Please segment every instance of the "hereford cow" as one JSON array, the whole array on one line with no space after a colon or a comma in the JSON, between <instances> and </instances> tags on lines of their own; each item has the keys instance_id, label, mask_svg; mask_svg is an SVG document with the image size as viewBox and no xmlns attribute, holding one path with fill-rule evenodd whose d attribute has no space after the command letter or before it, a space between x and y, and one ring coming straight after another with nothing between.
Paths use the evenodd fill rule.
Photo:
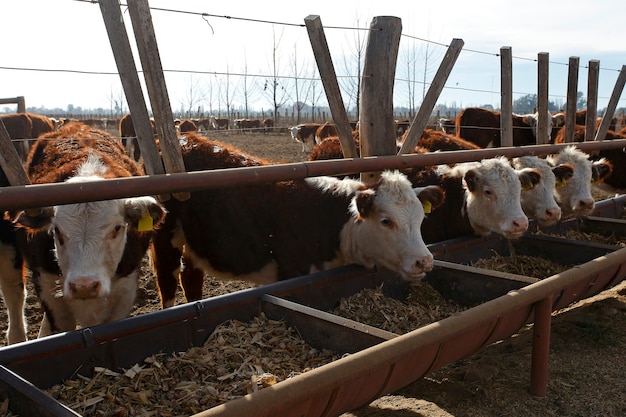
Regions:
<instances>
[{"instance_id":1,"label":"hereford cow","mask_svg":"<svg viewBox=\"0 0 626 417\"><path fill-rule=\"evenodd\" d=\"M119 121L119 134L122 139L122 142L128 154L132 156L136 160L134 161L139 161L141 155L136 133L134 127L131 115L126 113ZM156 138L156 125L154 120L150 119L150 121L153 133Z\"/></svg>"},{"instance_id":2,"label":"hereford cow","mask_svg":"<svg viewBox=\"0 0 626 417\"><path fill-rule=\"evenodd\" d=\"M428 244L467 235L485 236L493 232L498 233L509 239L519 238L528 229L528 218L523 212L520 201L522 188L533 188L541 179L541 174L535 169L527 168L519 170L514 169L505 157L498 157L479 161L456 164L455 166L441 165L434 167L418 168L406 174L414 186L440 185L445 191L445 203L426 218L422 225L423 240Z\"/></svg>"},{"instance_id":3,"label":"hereford cow","mask_svg":"<svg viewBox=\"0 0 626 417\"><path fill-rule=\"evenodd\" d=\"M455 121L456 131L457 136L474 143L482 148L501 146L500 120L500 112L490 110L481 108L470 107L462 110L458 115ZM537 143L536 134L536 130L538 118L538 113L532 114L520 115L512 114L513 138L513 146L533 145ZM548 120L548 132L551 132L553 121L551 114ZM547 137L545 143L551 141Z\"/></svg>"},{"instance_id":4,"label":"hereford cow","mask_svg":"<svg viewBox=\"0 0 626 417\"><path fill-rule=\"evenodd\" d=\"M315 144L315 136L317 129L322 125L318 123L305 123L290 128L291 135L294 140L302 144L302 152L310 152Z\"/></svg>"},{"instance_id":5,"label":"hereford cow","mask_svg":"<svg viewBox=\"0 0 626 417\"><path fill-rule=\"evenodd\" d=\"M396 133L396 138L400 138L409 130L411 122L407 119L402 119L404 120L394 120L394 124Z\"/></svg>"},{"instance_id":6,"label":"hereford cow","mask_svg":"<svg viewBox=\"0 0 626 417\"><path fill-rule=\"evenodd\" d=\"M12 213L20 250L31 272L35 290L45 311L39 335L44 336L53 333L73 330L78 326L85 327L128 317L134 303L141 263L150 243L154 230L164 218L164 208L153 198L148 196L81 203L66 204L44 208L39 213L23 212ZM72 123L44 136L33 145L26 166L31 183L36 184L63 182L84 184L105 179L145 175L139 165L126 155L120 142L105 132L92 129L81 123Z\"/></svg>"},{"instance_id":7,"label":"hereford cow","mask_svg":"<svg viewBox=\"0 0 626 417\"><path fill-rule=\"evenodd\" d=\"M335 123L329 122L325 122L316 130L315 135L315 143L318 144L323 140L329 137L337 136L338 135Z\"/></svg>"},{"instance_id":8,"label":"hereford cow","mask_svg":"<svg viewBox=\"0 0 626 417\"><path fill-rule=\"evenodd\" d=\"M541 176L541 181L535 187L529 188L522 188L521 197L521 204L524 211L529 218L533 218L541 228L555 223L561 219L562 212L555 198L556 187L560 187L565 186L568 180L573 176L574 166L570 164L561 164L557 166L552 166L546 159L535 156L524 156L513 158L512 164L515 169L534 168L540 172Z\"/></svg>"},{"instance_id":9,"label":"hereford cow","mask_svg":"<svg viewBox=\"0 0 626 417\"><path fill-rule=\"evenodd\" d=\"M390 269L410 280L420 279L433 268L433 258L421 238L420 225L424 217L422 202L428 201L435 209L444 198L439 187L413 189L403 173L386 171L377 186L369 187L357 180L320 177L244 186L209 189L191 193L191 198L185 201L171 199L164 203L168 211L167 217L155 236L153 256L163 307L173 306L179 273L187 301L202 298L202 277L207 273L222 279L244 279L260 285L352 263L372 267L376 265ZM192 171L262 165L266 162L218 142L211 141L198 135L189 134L182 150L186 170Z\"/></svg>"},{"instance_id":10,"label":"hereford cow","mask_svg":"<svg viewBox=\"0 0 626 417\"><path fill-rule=\"evenodd\" d=\"M214 131L215 130L226 130L229 128L229 124L230 122L228 118L221 118L213 116L210 116L209 120Z\"/></svg>"},{"instance_id":11,"label":"hereford cow","mask_svg":"<svg viewBox=\"0 0 626 417\"><path fill-rule=\"evenodd\" d=\"M184 119L180 121L180 122L177 126L177 130L181 133L193 132L198 130L197 126L192 120L188 119Z\"/></svg>"},{"instance_id":12,"label":"hereford cow","mask_svg":"<svg viewBox=\"0 0 626 417\"><path fill-rule=\"evenodd\" d=\"M553 166L557 166L561 164L569 164L573 166L573 174L569 180L562 186L557 185L555 189L555 197L562 211L562 218L567 219L579 216L583 216L591 214L595 206L595 202L591 193L591 186L592 182L597 183L601 182L611 175L613 168L610 162L603 158L593 161L589 159L589 155L581 151L572 145L564 148L557 154L547 156L548 162Z\"/></svg>"},{"instance_id":13,"label":"hereford cow","mask_svg":"<svg viewBox=\"0 0 626 417\"><path fill-rule=\"evenodd\" d=\"M267 134L271 133L273 128L274 128L274 120L271 118L266 118L262 120L262 125L264 129L264 133Z\"/></svg>"}]
</instances>

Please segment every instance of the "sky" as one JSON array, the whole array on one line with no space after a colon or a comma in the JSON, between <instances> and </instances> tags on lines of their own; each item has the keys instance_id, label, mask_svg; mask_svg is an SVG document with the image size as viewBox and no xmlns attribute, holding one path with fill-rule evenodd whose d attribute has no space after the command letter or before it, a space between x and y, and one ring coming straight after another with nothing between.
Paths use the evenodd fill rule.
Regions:
<instances>
[{"instance_id":1,"label":"sky","mask_svg":"<svg viewBox=\"0 0 626 417\"><path fill-rule=\"evenodd\" d=\"M222 105L227 86L234 107L244 107L246 97L255 110L271 108L271 101L263 89L275 62L286 92L285 103L294 98L294 65L303 78L319 79L304 20L309 15L320 15L337 76L348 75L359 39L365 45L369 25L375 16L393 16L401 19L402 25L394 89L394 106L408 106L411 102L408 85L411 80L418 106L428 88L451 41L456 38L463 40L464 45L437 103L459 107L490 105L500 107L500 47L511 47L513 58L513 99L529 94L537 94L537 56L546 51L549 55L549 98L560 106L566 100L569 57L578 57L580 64L578 90L587 95L588 64L592 60L600 61L598 109L605 108L621 69L626 63L626 45L623 40L623 28L614 17L626 15L626 3L622 0L602 0L594 3L578 0L524 1L513 4L502 0L429 2L397 0L317 0L312 2L272 1L149 0L151 12L172 111L191 107L214 111ZM99 5L93 2L76 0L7 0L0 2L0 34L3 46L0 58L0 98L24 96L27 106L65 109L69 107L113 109L116 104L127 108ZM130 16L123 0L122 12L138 66L139 58L135 47ZM247 74L249 93L244 95L243 77L225 74ZM626 95L622 94L617 107L626 107ZM347 91L349 83L340 77L340 86ZM349 107L355 104L344 96L344 104ZM6 108L17 108L11 105L0 105L0 113Z\"/></svg>"}]
</instances>

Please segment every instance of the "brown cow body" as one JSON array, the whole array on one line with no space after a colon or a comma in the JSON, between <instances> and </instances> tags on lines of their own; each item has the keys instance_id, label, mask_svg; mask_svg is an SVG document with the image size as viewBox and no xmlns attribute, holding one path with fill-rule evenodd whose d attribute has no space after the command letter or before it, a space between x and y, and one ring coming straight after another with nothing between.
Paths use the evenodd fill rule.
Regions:
<instances>
[{"instance_id":1,"label":"brown cow body","mask_svg":"<svg viewBox=\"0 0 626 417\"><path fill-rule=\"evenodd\" d=\"M315 135L315 143L318 144L323 140L329 137L337 136L338 135L335 123L325 122L316 130Z\"/></svg>"},{"instance_id":2,"label":"brown cow body","mask_svg":"<svg viewBox=\"0 0 626 417\"><path fill-rule=\"evenodd\" d=\"M294 140L302 144L302 152L310 152L315 144L316 144L315 137L317 130L322 124L317 123L306 123L295 126L290 128L291 135Z\"/></svg>"},{"instance_id":3,"label":"brown cow body","mask_svg":"<svg viewBox=\"0 0 626 417\"><path fill-rule=\"evenodd\" d=\"M260 284L282 280L349 263L357 263L370 267L375 263L401 273L407 279L420 276L429 270L430 256L418 240L401 248L387 240L387 233L399 243L404 241L398 234L409 232L417 239L420 231L413 222L421 223L419 212L421 205L405 176L398 173L387 173L377 188L370 189L358 180L324 177L192 192L191 198L183 202L172 199L164 203L168 211L165 223L159 230L154 241L154 259L163 306L172 306L179 276L187 301L202 297L202 280L205 273L224 279L243 279ZM262 165L266 162L221 143L212 141L197 135L190 135L181 152L188 171ZM359 197L374 197L371 214L386 212L392 225L395 221L395 209L391 205L387 210L377 205L387 201L404 206L407 214L412 213L397 230L386 227L387 221L370 217L365 210L355 219L360 204ZM438 188L418 191L419 198L428 198L435 208L443 197ZM379 203L377 195L386 196ZM378 233L380 225L386 232Z\"/></svg>"}]
</instances>

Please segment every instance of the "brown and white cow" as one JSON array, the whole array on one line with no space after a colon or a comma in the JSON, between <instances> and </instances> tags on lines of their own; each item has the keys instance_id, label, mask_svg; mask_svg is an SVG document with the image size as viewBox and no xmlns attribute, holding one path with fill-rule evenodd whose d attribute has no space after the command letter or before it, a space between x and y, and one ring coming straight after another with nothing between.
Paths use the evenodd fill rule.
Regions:
<instances>
[{"instance_id":1,"label":"brown and white cow","mask_svg":"<svg viewBox=\"0 0 626 417\"><path fill-rule=\"evenodd\" d=\"M370 267L377 265L394 271L409 280L419 279L433 268L433 257L422 240L420 226L424 216L423 200L437 207L442 203L443 195L439 187L413 188L403 173L386 171L377 186L369 187L357 180L320 177L244 186L193 191L187 201L170 200L164 203L168 211L165 221L155 234L153 259L164 308L173 305L179 276L187 301L202 298L202 277L207 273L222 279L244 279L261 285L352 263ZM221 143L190 134L181 149L186 169L192 171L262 165L266 162Z\"/></svg>"},{"instance_id":2,"label":"brown and white cow","mask_svg":"<svg viewBox=\"0 0 626 417\"><path fill-rule=\"evenodd\" d=\"M337 136L338 134L335 124L327 121L318 128L315 133L315 143L318 144L323 140L329 137Z\"/></svg>"},{"instance_id":3,"label":"brown and white cow","mask_svg":"<svg viewBox=\"0 0 626 417\"><path fill-rule=\"evenodd\" d=\"M611 175L613 168L612 164L604 158L598 160L592 161L587 153L583 152L572 145L562 149L559 153L547 156L548 162L553 166L557 166L563 164L570 164L573 168L573 174L569 180L564 184L555 188L555 197L562 211L562 218L567 219L591 214L595 206L595 202L591 192L591 187L592 183L601 182Z\"/></svg>"},{"instance_id":4,"label":"brown and white cow","mask_svg":"<svg viewBox=\"0 0 626 417\"><path fill-rule=\"evenodd\" d=\"M141 262L148 249L154 230L166 216L163 207L151 196L58 205L42 209L40 213L33 214L23 211L12 214L21 252L32 274L35 289L45 312L39 335L44 336L56 332L73 330L78 326L90 326L127 317L134 304ZM105 179L144 175L141 167L126 154L120 142L105 132L92 129L81 123L71 123L35 142L30 152L26 167L31 183L36 184L63 182L84 184Z\"/></svg>"},{"instance_id":5,"label":"brown and white cow","mask_svg":"<svg viewBox=\"0 0 626 417\"><path fill-rule=\"evenodd\" d=\"M461 163L454 166L443 165L416 169L407 175L413 186L439 185L445 190L445 202L435 211L427 216L422 225L422 234L427 244L467 235L487 235L493 232L500 234L509 239L519 238L528 229L528 218L522 210L520 199L522 187L533 187L542 179L538 170L527 168L516 171L505 157L496 157L474 162Z\"/></svg>"},{"instance_id":6,"label":"brown and white cow","mask_svg":"<svg viewBox=\"0 0 626 417\"><path fill-rule=\"evenodd\" d=\"M225 130L229 129L230 120L227 118L223 118L212 116L209 117L210 123L211 125L214 130Z\"/></svg>"},{"instance_id":7,"label":"brown and white cow","mask_svg":"<svg viewBox=\"0 0 626 417\"><path fill-rule=\"evenodd\" d=\"M455 120L456 132L457 136L474 143L482 148L501 146L500 120L500 112L482 108L473 107L463 108ZM538 119L538 113L520 115L512 114L513 138L513 146L533 145L537 143L536 134L536 130ZM548 122L548 132L551 132L553 120L551 115L549 115ZM540 143L549 142L550 138L546 137L544 141L540 141Z\"/></svg>"},{"instance_id":8,"label":"brown and white cow","mask_svg":"<svg viewBox=\"0 0 626 417\"><path fill-rule=\"evenodd\" d=\"M274 128L274 120L271 118L264 118L262 121L262 125L264 129L264 133L267 134L271 133L273 128Z\"/></svg>"},{"instance_id":9,"label":"brown and white cow","mask_svg":"<svg viewBox=\"0 0 626 417\"><path fill-rule=\"evenodd\" d=\"M133 123L131 114L126 114L120 119L118 127L120 137L122 138L122 142L128 154L132 156L137 161L139 161L141 154L136 132ZM150 119L150 121L153 133L156 137L157 134L156 129L156 125L153 119Z\"/></svg>"},{"instance_id":10,"label":"brown and white cow","mask_svg":"<svg viewBox=\"0 0 626 417\"><path fill-rule=\"evenodd\" d=\"M294 126L290 128L291 135L294 140L302 144L302 152L310 152L316 143L315 136L317 129L322 125L318 123L306 123Z\"/></svg>"}]
</instances>

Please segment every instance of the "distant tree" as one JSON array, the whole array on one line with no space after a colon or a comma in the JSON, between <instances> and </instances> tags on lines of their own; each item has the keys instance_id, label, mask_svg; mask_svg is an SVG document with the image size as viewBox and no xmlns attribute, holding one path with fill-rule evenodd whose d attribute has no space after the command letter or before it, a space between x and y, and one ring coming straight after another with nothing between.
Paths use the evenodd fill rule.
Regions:
<instances>
[{"instance_id":1,"label":"distant tree","mask_svg":"<svg viewBox=\"0 0 626 417\"><path fill-rule=\"evenodd\" d=\"M203 92L200 84L200 80L196 80L194 83L193 75L190 75L189 81L189 85L186 96L182 98L180 104L181 108L180 109L182 117L192 117L193 111L204 98L204 92Z\"/></svg>"},{"instance_id":2,"label":"distant tree","mask_svg":"<svg viewBox=\"0 0 626 417\"><path fill-rule=\"evenodd\" d=\"M345 53L343 56L344 69L347 76L339 78L339 83L343 90L343 93L348 97L345 101L346 110L352 108L353 103L356 110L356 119L359 120L360 104L360 95L362 72L365 57L366 39L363 35L364 31L359 30L351 31L354 35L349 53ZM358 16L356 22L356 28L360 24Z\"/></svg>"},{"instance_id":3,"label":"distant tree","mask_svg":"<svg viewBox=\"0 0 626 417\"><path fill-rule=\"evenodd\" d=\"M578 110L582 110L586 108L587 102L586 98L584 96L583 92L578 91L577 94L577 98L576 109Z\"/></svg>"},{"instance_id":4,"label":"distant tree","mask_svg":"<svg viewBox=\"0 0 626 417\"><path fill-rule=\"evenodd\" d=\"M536 112L537 104L537 94L529 94L520 97L513 102L513 113L523 114ZM558 111L559 107L554 102L550 101L548 103L548 111Z\"/></svg>"},{"instance_id":5,"label":"distant tree","mask_svg":"<svg viewBox=\"0 0 626 417\"><path fill-rule=\"evenodd\" d=\"M248 74L247 57L248 56L244 55L244 61L243 74L241 78L241 82L242 84L240 89L243 103L244 107L245 118L249 118L251 110L250 107L250 103L256 100L255 93L258 94L258 90L253 78L252 79Z\"/></svg>"},{"instance_id":6,"label":"distant tree","mask_svg":"<svg viewBox=\"0 0 626 417\"><path fill-rule=\"evenodd\" d=\"M289 93L280 75L280 63L278 51L280 42L280 37L277 41L275 33L273 29L273 35L272 58L270 63L271 69L270 67L271 74L266 80L263 90L263 94L267 97L272 106L273 112L273 116L275 123L278 123L279 115L279 111L286 103L289 97Z\"/></svg>"}]
</instances>

